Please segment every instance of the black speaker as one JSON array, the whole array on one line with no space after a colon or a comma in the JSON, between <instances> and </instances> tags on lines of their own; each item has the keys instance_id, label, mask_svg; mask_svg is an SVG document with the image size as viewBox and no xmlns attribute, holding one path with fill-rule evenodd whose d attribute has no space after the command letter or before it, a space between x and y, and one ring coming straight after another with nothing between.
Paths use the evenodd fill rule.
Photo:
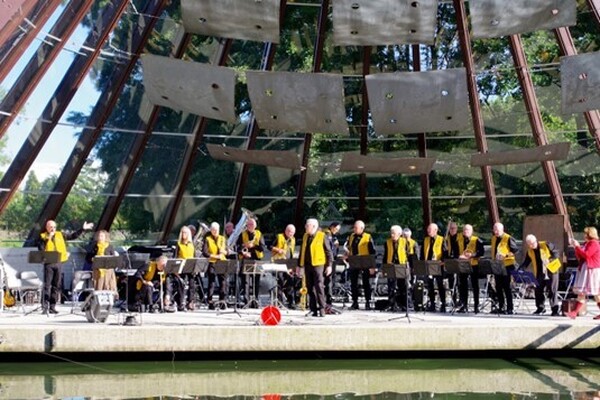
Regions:
<instances>
[{"instance_id":1,"label":"black speaker","mask_svg":"<svg viewBox=\"0 0 600 400\"><path fill-rule=\"evenodd\" d=\"M86 300L82 308L86 315L88 322L105 322L109 315L114 302L114 292L110 291L94 291Z\"/></svg>"}]
</instances>

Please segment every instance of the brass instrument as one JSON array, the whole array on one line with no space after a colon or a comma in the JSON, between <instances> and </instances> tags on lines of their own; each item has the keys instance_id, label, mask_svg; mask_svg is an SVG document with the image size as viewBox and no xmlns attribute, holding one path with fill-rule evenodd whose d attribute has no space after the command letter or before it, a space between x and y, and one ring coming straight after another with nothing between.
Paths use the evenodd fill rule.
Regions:
<instances>
[{"instance_id":1,"label":"brass instrument","mask_svg":"<svg viewBox=\"0 0 600 400\"><path fill-rule=\"evenodd\" d=\"M248 219L254 218L254 214L245 208L241 208L242 214L241 218L236 225L233 232L227 239L227 248L230 253L235 253L234 248L239 237L243 230L245 230Z\"/></svg>"},{"instance_id":2,"label":"brass instrument","mask_svg":"<svg viewBox=\"0 0 600 400\"><path fill-rule=\"evenodd\" d=\"M198 221L199 225L197 229L197 232L193 239L194 248L195 250L196 256L198 256L202 254L203 242L204 237L210 230L207 224L202 221Z\"/></svg>"},{"instance_id":3,"label":"brass instrument","mask_svg":"<svg viewBox=\"0 0 600 400\"><path fill-rule=\"evenodd\" d=\"M308 292L306 284L306 275L305 270L306 269L302 268L302 272L303 272L302 276L301 287L299 292L300 294L300 309L304 311L305 309L306 311L307 301L307 296Z\"/></svg>"}]
</instances>

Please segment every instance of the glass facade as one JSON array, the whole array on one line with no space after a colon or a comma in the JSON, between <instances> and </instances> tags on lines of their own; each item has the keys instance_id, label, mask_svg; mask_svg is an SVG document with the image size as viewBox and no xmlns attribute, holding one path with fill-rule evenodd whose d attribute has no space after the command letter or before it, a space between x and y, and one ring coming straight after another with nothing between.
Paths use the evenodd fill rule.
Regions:
<instances>
[{"instance_id":1,"label":"glass facade","mask_svg":"<svg viewBox=\"0 0 600 400\"><path fill-rule=\"evenodd\" d=\"M289 2L284 8L280 43L272 46L264 43L184 34L179 1L168 2L158 15L152 15L154 2L130 1L87 71L45 141L38 134L47 123L41 110L57 104L55 91L60 82L75 81L68 73L70 64L95 55L85 38L101 36L110 7L105 0L96 0L71 37L57 38L65 44L23 107L13 110L5 99L21 83L19 77L41 46L60 46L50 33L59 17L75 0L61 4L27 49L20 49L17 42L0 44L0 57L15 48L23 54L0 85L0 118L17 117L2 133L1 150L4 174L0 189L10 199L0 213L0 229L23 236L39 221L48 198L64 196L64 189L54 186L60 175L74 170L67 163L79 140L95 136L76 179L56 217L63 226L76 225L84 219L99 221L109 200L123 194L109 229L126 231L133 238L175 237L181 224L229 220L236 204L257 214L261 231L275 234L287 225L314 216L324 222L338 220L349 226L356 218L364 218L368 229L383 240L393 223L411 227L417 239L422 237L424 224L422 178L414 175L340 172L339 166L344 153L353 152L384 158L416 158L423 152L437 160L428 178L432 221L445 226L450 218L461 223L470 223L485 237L490 235L491 221L480 167L470 166L470 155L479 152L473 124L466 130L385 136L375 131L365 103L366 86L363 74L414 70L415 46L405 44L363 47L334 45L330 9L322 49L318 48L320 5L319 1ZM268 51L273 51L270 70L310 73L316 71L344 76L344 103L349 134L311 133L305 178L301 171L211 159L205 144L217 144L240 149L291 150L303 157L307 132L288 132L259 129L254 124L245 71L265 69ZM583 116L561 112L560 49L554 31L538 31L521 36L548 143L571 142L568 158L554 163L573 228L577 237L587 225L600 225L600 168L597 145ZM153 108L144 91L144 72L139 61L137 44L142 42L141 53L174 57L181 45L184 60L217 65L222 52L227 52L221 64L238 72L235 96L236 123L222 122L163 107L156 108L157 118L151 119ZM475 74L487 145L491 152L532 148L536 146L508 38L472 39ZM550 189L540 162L491 167L499 214L509 232L520 232L524 216L555 213ZM421 71L463 67L464 61L457 34L456 14L451 1L439 3L435 43L418 47ZM596 52L600 43L600 25L586 1L578 1L576 26L569 28L579 54ZM39 154L29 154L29 168L14 163L25 143L39 143ZM139 39L150 25L152 29L146 42ZM125 73L124 86L118 83ZM106 100L114 95L114 104Z\"/></svg>"}]
</instances>

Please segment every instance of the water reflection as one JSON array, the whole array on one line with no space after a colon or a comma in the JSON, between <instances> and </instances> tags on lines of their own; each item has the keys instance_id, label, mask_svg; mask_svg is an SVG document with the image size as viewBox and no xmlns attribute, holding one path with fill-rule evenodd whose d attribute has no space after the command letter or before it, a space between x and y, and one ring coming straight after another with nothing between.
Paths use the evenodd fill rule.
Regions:
<instances>
[{"instance_id":1,"label":"water reflection","mask_svg":"<svg viewBox=\"0 0 600 400\"><path fill-rule=\"evenodd\" d=\"M384 360L272 361L144 363L100 363L84 364L62 363L18 364L0 364L0 398L36 399L41 398L102 398L121 399L154 398L252 398L269 400L303 398L327 398L412 399L434 398L489 399L600 399L600 359L519 359L510 361L496 360Z\"/></svg>"}]
</instances>

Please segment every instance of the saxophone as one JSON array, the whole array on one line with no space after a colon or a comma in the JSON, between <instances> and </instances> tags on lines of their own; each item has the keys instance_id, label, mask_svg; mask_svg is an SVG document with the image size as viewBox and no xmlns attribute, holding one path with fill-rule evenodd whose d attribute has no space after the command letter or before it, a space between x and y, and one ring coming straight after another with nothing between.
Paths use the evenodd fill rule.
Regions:
<instances>
[{"instance_id":1,"label":"saxophone","mask_svg":"<svg viewBox=\"0 0 600 400\"><path fill-rule=\"evenodd\" d=\"M306 284L306 274L304 269L302 269L303 275L302 273L301 287L299 293L300 291L300 309L304 311L305 309L306 311L307 303L307 296L308 292Z\"/></svg>"}]
</instances>

